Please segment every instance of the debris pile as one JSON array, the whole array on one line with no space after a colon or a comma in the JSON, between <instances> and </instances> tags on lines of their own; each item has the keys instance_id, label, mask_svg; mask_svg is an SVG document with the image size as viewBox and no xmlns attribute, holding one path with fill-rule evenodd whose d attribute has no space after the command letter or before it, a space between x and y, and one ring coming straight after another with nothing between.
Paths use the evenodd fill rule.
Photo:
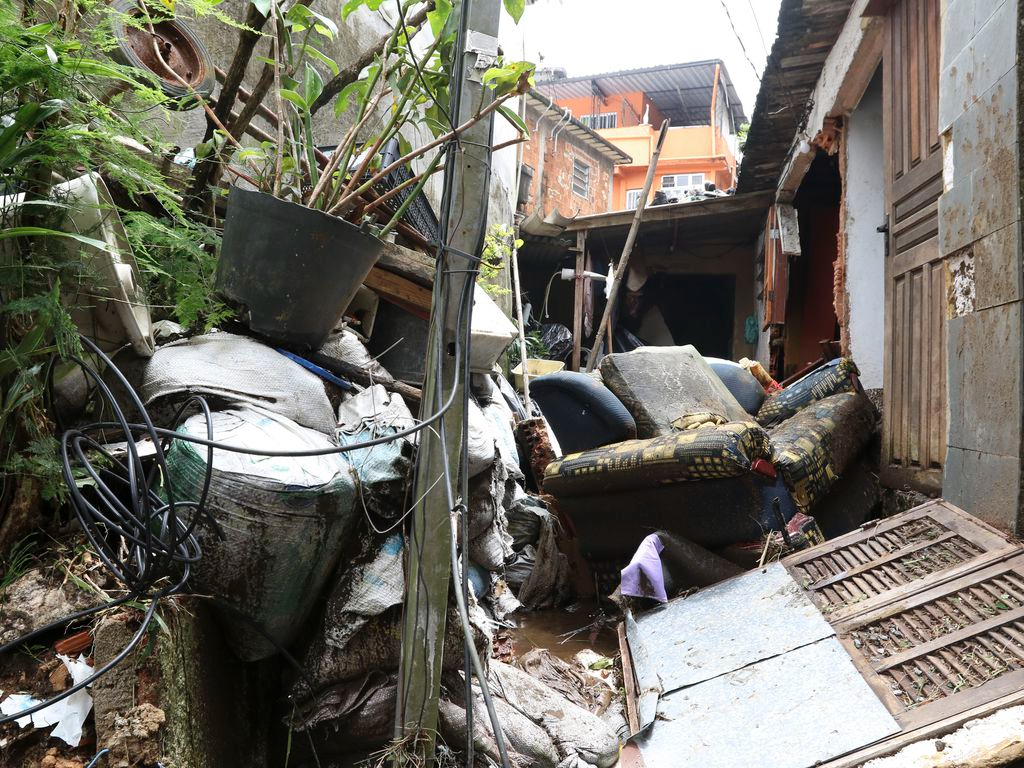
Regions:
<instances>
[{"instance_id":1,"label":"debris pile","mask_svg":"<svg viewBox=\"0 0 1024 768\"><path fill-rule=\"evenodd\" d=\"M108 360L104 377L126 390L106 405L151 425L159 437L105 449L108 456L161 462L161 493L204 514L178 523L181 532L195 537L198 556L189 566L188 588L205 599L233 656L245 663L283 654L293 660L284 690L262 692L268 702L281 695L291 703L282 720L297 734L309 734L295 747L296 760L378 749L392 738L407 573L406 530L419 424L388 373L344 325L313 355L286 355L252 337L216 331L158 343L153 356L118 365ZM470 494L466 504L470 566L471 618L478 652L487 658L495 632L517 609L559 606L572 598L568 560L559 549L559 521L541 496L528 494L513 423L523 404L507 399L510 388L499 373L474 376L468 415ZM104 722L95 725L116 764L135 766L169 756L160 745L174 741L166 729L180 728L158 704L167 696L166 661L141 664L153 700L135 704L140 683L92 686ZM80 588L81 576L61 585L47 581L37 567L7 587L4 595L27 608L8 612L7 642L95 605L113 584L104 579L91 600ZM523 743L512 736L529 728L502 719L514 755L548 756L552 767L577 754L609 765L618 751L615 729L590 721L583 710L572 723L548 724ZM444 656L445 675L458 675L464 663L459 614L451 612ZM112 661L111 636L140 664L129 616L112 635L107 621L96 663ZM361 369L372 383L365 387L329 374L313 373L305 363L312 357L327 365ZM518 714L511 683L523 684L513 673L487 679L501 709ZM444 688L445 735L453 736L453 706L465 715L466 699L454 676ZM538 682L530 690L530 705L573 711L570 703ZM49 709L75 705L74 695L24 719L38 727L54 724ZM13 714L46 698L6 696L4 714ZM175 654L175 639L168 646L150 630L148 653ZM189 417L199 395L207 405ZM96 509L89 495L78 503ZM604 741L584 742L600 732Z\"/></svg>"},{"instance_id":2,"label":"debris pile","mask_svg":"<svg viewBox=\"0 0 1024 768\"><path fill-rule=\"evenodd\" d=\"M210 705L182 692L182 680L211 664L220 666L220 684L251 692L261 718L245 725L225 716L243 739L267 722L292 734L288 753L299 766L403 748L393 740L409 588L421 575L410 571L409 528L418 450L425 433L418 382L401 382L371 355L361 334L343 322L315 350L285 350L239 326L197 334L162 327L150 356L123 349L114 361L96 348L102 374L84 360L78 366L101 387L101 404L121 426L121 442L91 443L68 463L97 486L79 486L73 497L87 544L95 546L102 563L88 553L59 588L36 567L6 587L6 597L35 606L13 616L4 636L10 641L56 622L73 613L123 605L95 627L95 656L70 676L91 685L54 705L82 715L97 699L94 743L126 768L189 758L182 733L204 748L196 708ZM467 496L452 509L451 534L464 558L454 589L465 579L469 602L465 616L449 605L440 664L439 736L453 754L472 748L480 758L522 766L611 766L630 729L620 688L627 682L615 661L586 650L567 662L531 646L501 648L523 612L559 608L601 589L626 609L637 609L734 576L752 565L821 537L811 512L861 450L875 424L848 360L812 373L805 384L782 390L728 361L706 361L690 346L610 355L601 366L602 379L565 372L538 378L536 403L521 399L489 354L486 371L469 376L465 433ZM114 519L142 544L136 565L104 544L105 519ZM486 669L485 677L467 677L463 620ZM715 519L676 512L689 493L714 503ZM144 503L160 511L165 537L145 544ZM111 483L131 487L131 466L141 469L138 498L126 507ZM47 700L40 691L2 700L7 714ZM76 729L44 708L25 717L30 723ZM100 432L81 403L76 414L80 436ZM250 744L260 760L277 753L272 739ZM147 590L141 623L132 609L141 589ZM112 676L92 685L91 671L112 668ZM588 404L576 414L564 405L576 396ZM733 390L749 404L761 400L756 414L743 409ZM639 509L632 497L665 500ZM118 585L124 575L140 583L131 591ZM583 449L564 457L560 441ZM637 536L654 519L659 532Z\"/></svg>"},{"instance_id":3,"label":"debris pile","mask_svg":"<svg viewBox=\"0 0 1024 768\"><path fill-rule=\"evenodd\" d=\"M605 313L585 374L579 372L582 340L558 322L538 328L544 359L529 356L520 285L511 293L518 325L498 305L506 262L518 279L514 231L486 229L492 120L501 115L525 141L525 129L505 102L528 91L533 65L505 60L481 75L481 62L497 61L496 36L467 27L468 3L400 3L399 21L360 60L341 68L320 47L337 44L338 25L306 3L247 3L234 59L221 71L177 14L125 1L111 5L116 40L93 59L81 58L88 18L43 25L0 7L0 74L22 76L18 56L49 61L63 76L17 87L17 103L0 108L0 216L4 241L0 328L0 763L45 768L198 768L420 763L435 750L452 764L525 768L611 768L642 733L659 765L679 764L677 734L695 755L729 756L735 722L718 715L759 672L776 687L810 685L817 717L842 716L839 684L872 718L864 732L880 739L896 733L902 678L866 684L859 669L888 675L917 650L851 662L841 645L894 588L908 595L939 573L967 577L983 566L996 591L988 628L1007 610L1009 643L1019 657L1019 613L1015 549L995 534L941 509L915 527L883 520L890 539L819 562L822 541L872 535L860 527L877 515L876 409L862 390L855 361L839 356L783 387L756 361L706 358L693 346L652 347L610 322L630 250L607 278ZM207 115L207 141L183 151L137 129L139 105ZM782 729L783 758L814 762L860 746L857 721L841 732ZM998 680L1011 666L979 673L972 658L947 682L944 658L925 664L931 686L914 717L976 679ZM559 611L573 623L574 653L529 639L525 625ZM353 121L327 143L314 135L317 111L354 101ZM768 722L805 716L785 694L762 696ZM735 741L751 765L768 739L752 727ZM438 130L435 140L410 148L402 129L427 124ZM442 168L446 179L436 215L422 190ZM411 40L423 28L438 36L421 61ZM256 50L264 72L250 91L241 82ZM632 350L597 356L606 330ZM439 121L437 87L464 122ZM359 9L378 12L378 0L349 0L341 18ZM186 13L210 14L210 3L177 0ZM595 641L614 624L619 652Z\"/></svg>"}]
</instances>

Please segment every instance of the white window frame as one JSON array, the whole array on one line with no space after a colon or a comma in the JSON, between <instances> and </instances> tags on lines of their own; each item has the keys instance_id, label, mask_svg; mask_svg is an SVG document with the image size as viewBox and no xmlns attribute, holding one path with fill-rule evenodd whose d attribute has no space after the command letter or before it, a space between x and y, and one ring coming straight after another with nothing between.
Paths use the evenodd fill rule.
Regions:
<instances>
[{"instance_id":1,"label":"white window frame","mask_svg":"<svg viewBox=\"0 0 1024 768\"><path fill-rule=\"evenodd\" d=\"M626 210L633 210L637 208L643 192L642 187L637 189L628 189L626 192Z\"/></svg>"},{"instance_id":2,"label":"white window frame","mask_svg":"<svg viewBox=\"0 0 1024 768\"><path fill-rule=\"evenodd\" d=\"M691 173L689 174L681 174L667 175L662 178L661 185L661 189L698 189L703 190L705 183L705 173Z\"/></svg>"},{"instance_id":3,"label":"white window frame","mask_svg":"<svg viewBox=\"0 0 1024 768\"><path fill-rule=\"evenodd\" d=\"M585 199L589 199L591 166L583 162L574 156L572 160L573 165L572 169L571 186L573 193Z\"/></svg>"},{"instance_id":4,"label":"white window frame","mask_svg":"<svg viewBox=\"0 0 1024 768\"><path fill-rule=\"evenodd\" d=\"M617 127L617 120L618 114L615 112L607 112L605 113L597 113L580 116L580 122L585 126L594 130L612 129Z\"/></svg>"}]
</instances>

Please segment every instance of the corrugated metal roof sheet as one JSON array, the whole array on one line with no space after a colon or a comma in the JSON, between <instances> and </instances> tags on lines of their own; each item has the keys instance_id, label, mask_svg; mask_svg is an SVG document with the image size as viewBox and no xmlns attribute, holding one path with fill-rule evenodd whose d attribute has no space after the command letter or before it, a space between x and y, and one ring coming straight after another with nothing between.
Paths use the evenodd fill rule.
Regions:
<instances>
[{"instance_id":1,"label":"corrugated metal roof sheet","mask_svg":"<svg viewBox=\"0 0 1024 768\"><path fill-rule=\"evenodd\" d=\"M615 164L628 164L632 162L632 157L570 115L564 130L589 147L609 159ZM525 95L527 105L550 116L566 116L567 112L547 98L533 90Z\"/></svg>"},{"instance_id":2,"label":"corrugated metal roof sheet","mask_svg":"<svg viewBox=\"0 0 1024 768\"><path fill-rule=\"evenodd\" d=\"M727 102L734 130L746 120L739 97L723 63L718 59L665 66L550 80L537 83L536 90L554 99L588 97L595 94L607 94L644 92L665 116L671 119L673 126L709 125L716 64L720 66L721 79L724 86L721 92Z\"/></svg>"},{"instance_id":3,"label":"corrugated metal roof sheet","mask_svg":"<svg viewBox=\"0 0 1024 768\"><path fill-rule=\"evenodd\" d=\"M750 195L736 195L657 206L647 206L638 236L637 249L644 249L654 242L686 242L689 249L704 243L749 245L749 253L754 254L753 245L763 228L764 213L771 200L769 192ZM562 235L556 237L540 236L521 233L525 243L519 254L522 264L553 264L569 254L576 241L575 233L584 230L592 232L603 240L612 253L620 252L636 212L632 210L575 217ZM659 245L656 252L667 254L672 250ZM675 251L676 256L666 255L665 260L672 260L684 251Z\"/></svg>"}]
</instances>

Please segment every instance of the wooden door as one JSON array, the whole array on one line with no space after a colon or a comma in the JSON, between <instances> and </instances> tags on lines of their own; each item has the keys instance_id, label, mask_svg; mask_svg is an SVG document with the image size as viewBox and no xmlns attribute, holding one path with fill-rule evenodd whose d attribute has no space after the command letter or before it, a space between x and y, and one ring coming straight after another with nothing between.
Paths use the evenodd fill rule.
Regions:
<instances>
[{"instance_id":1,"label":"wooden door","mask_svg":"<svg viewBox=\"0 0 1024 768\"><path fill-rule=\"evenodd\" d=\"M927 492L940 493L947 431L945 273L938 242L938 199L942 191L942 155L938 127L938 92L940 31L939 0L897 0L888 11L884 59L884 124L887 171L888 246L885 267L885 315L886 319L882 481L891 488L908 486Z\"/></svg>"}]
</instances>

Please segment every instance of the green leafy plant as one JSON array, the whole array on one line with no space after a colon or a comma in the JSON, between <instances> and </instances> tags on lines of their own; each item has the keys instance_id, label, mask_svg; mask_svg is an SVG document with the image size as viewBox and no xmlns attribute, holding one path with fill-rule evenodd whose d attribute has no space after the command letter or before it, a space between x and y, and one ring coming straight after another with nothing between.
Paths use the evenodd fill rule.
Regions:
<instances>
[{"instance_id":1,"label":"green leafy plant","mask_svg":"<svg viewBox=\"0 0 1024 768\"><path fill-rule=\"evenodd\" d=\"M513 250L522 246L523 241L515 238L513 227L495 224L488 229L485 238L477 282L492 298L497 299L510 293L509 289L504 286L502 275L508 268Z\"/></svg>"},{"instance_id":2,"label":"green leafy plant","mask_svg":"<svg viewBox=\"0 0 1024 768\"><path fill-rule=\"evenodd\" d=\"M42 5L10 3L0 4L0 520L13 488L29 487L45 500L62 501L65 492L50 415L46 404L45 381L49 358L81 353L77 328L66 306L97 282L91 258L80 248L113 250L96 232L75 230L69 223L70 210L62 183L88 172L98 172L115 191L115 199L126 208L144 207L165 212L162 231L178 233L182 251L197 247L213 249L208 240L187 224L179 193L163 174L161 157L171 149L158 135L161 112L172 103L162 94L155 77L115 63L105 55L113 45L105 22L115 10L100 0L81 0L50 20L42 21ZM141 237L136 243L156 270L159 257ZM212 0L187 0L188 7L201 7ZM196 293L205 286L197 279Z\"/></svg>"},{"instance_id":3,"label":"green leafy plant","mask_svg":"<svg viewBox=\"0 0 1024 768\"><path fill-rule=\"evenodd\" d=\"M33 536L27 536L15 542L4 560L2 576L0 576L0 595L4 594L20 577L26 573L34 559L34 552L37 545Z\"/></svg>"},{"instance_id":4,"label":"green leafy plant","mask_svg":"<svg viewBox=\"0 0 1024 768\"><path fill-rule=\"evenodd\" d=\"M548 357L549 351L542 339L541 331L537 329L527 331L525 338L528 359L543 359ZM508 349L508 361L510 368L514 367L521 362L520 349L518 342L513 342Z\"/></svg>"},{"instance_id":5,"label":"green leafy plant","mask_svg":"<svg viewBox=\"0 0 1024 768\"><path fill-rule=\"evenodd\" d=\"M125 213L123 218L129 240L144 278L147 294L154 316L172 319L187 327L205 331L231 317L234 311L218 299L214 291L214 278L216 267L215 249L219 242L219 235L211 227L195 222L177 222L174 226L149 214L137 211Z\"/></svg>"},{"instance_id":6,"label":"green leafy plant","mask_svg":"<svg viewBox=\"0 0 1024 768\"><path fill-rule=\"evenodd\" d=\"M240 147L237 138L223 133L208 149L217 153L222 146L238 157L232 173L271 195L336 215L383 219L380 235L386 235L405 211L383 206L404 191L411 201L433 173L440 171L447 147L470 127L496 111L526 136L526 125L504 104L530 87L534 67L531 63L500 60L483 74L483 82L493 91L493 99L460 124L452 114L448 82L455 55L456 19L450 0L421 4L420 0L348 0L341 8L341 23L362 7L387 19L392 29L371 61L336 93L327 83L338 79L340 68L321 49L339 33L337 23L300 0L290 3L273 0L258 0L258 8L272 19L271 55L263 60L272 73L274 85L267 100L275 116L278 136L252 147ZM326 103L333 103L334 115L348 119L349 125L328 155L318 149L312 117ZM394 172L415 162L421 170L395 189L378 197L374 187ZM399 156L385 165L380 151L397 141ZM523 0L505 0L513 19L521 17ZM413 42L423 30L429 30L431 39L421 51ZM413 147L407 137L413 132L430 137ZM394 10L392 19L385 16L385 8Z\"/></svg>"},{"instance_id":7,"label":"green leafy plant","mask_svg":"<svg viewBox=\"0 0 1024 768\"><path fill-rule=\"evenodd\" d=\"M0 306L0 319L13 318L18 328L18 318L31 318L33 323L22 335L18 343L0 351L0 500L7 494L9 476L38 481L40 495L47 500L63 499L64 490L60 466L57 460L57 442L51 433L51 424L44 407L44 365L46 358L62 349L66 352L77 344L77 335L68 315L60 303L60 285L58 281L48 295L24 297ZM48 334L55 340L52 345L46 342Z\"/></svg>"},{"instance_id":8,"label":"green leafy plant","mask_svg":"<svg viewBox=\"0 0 1024 768\"><path fill-rule=\"evenodd\" d=\"M749 135L750 123L743 123L737 130L736 137L738 150L742 153L745 149L745 146Z\"/></svg>"}]
</instances>

